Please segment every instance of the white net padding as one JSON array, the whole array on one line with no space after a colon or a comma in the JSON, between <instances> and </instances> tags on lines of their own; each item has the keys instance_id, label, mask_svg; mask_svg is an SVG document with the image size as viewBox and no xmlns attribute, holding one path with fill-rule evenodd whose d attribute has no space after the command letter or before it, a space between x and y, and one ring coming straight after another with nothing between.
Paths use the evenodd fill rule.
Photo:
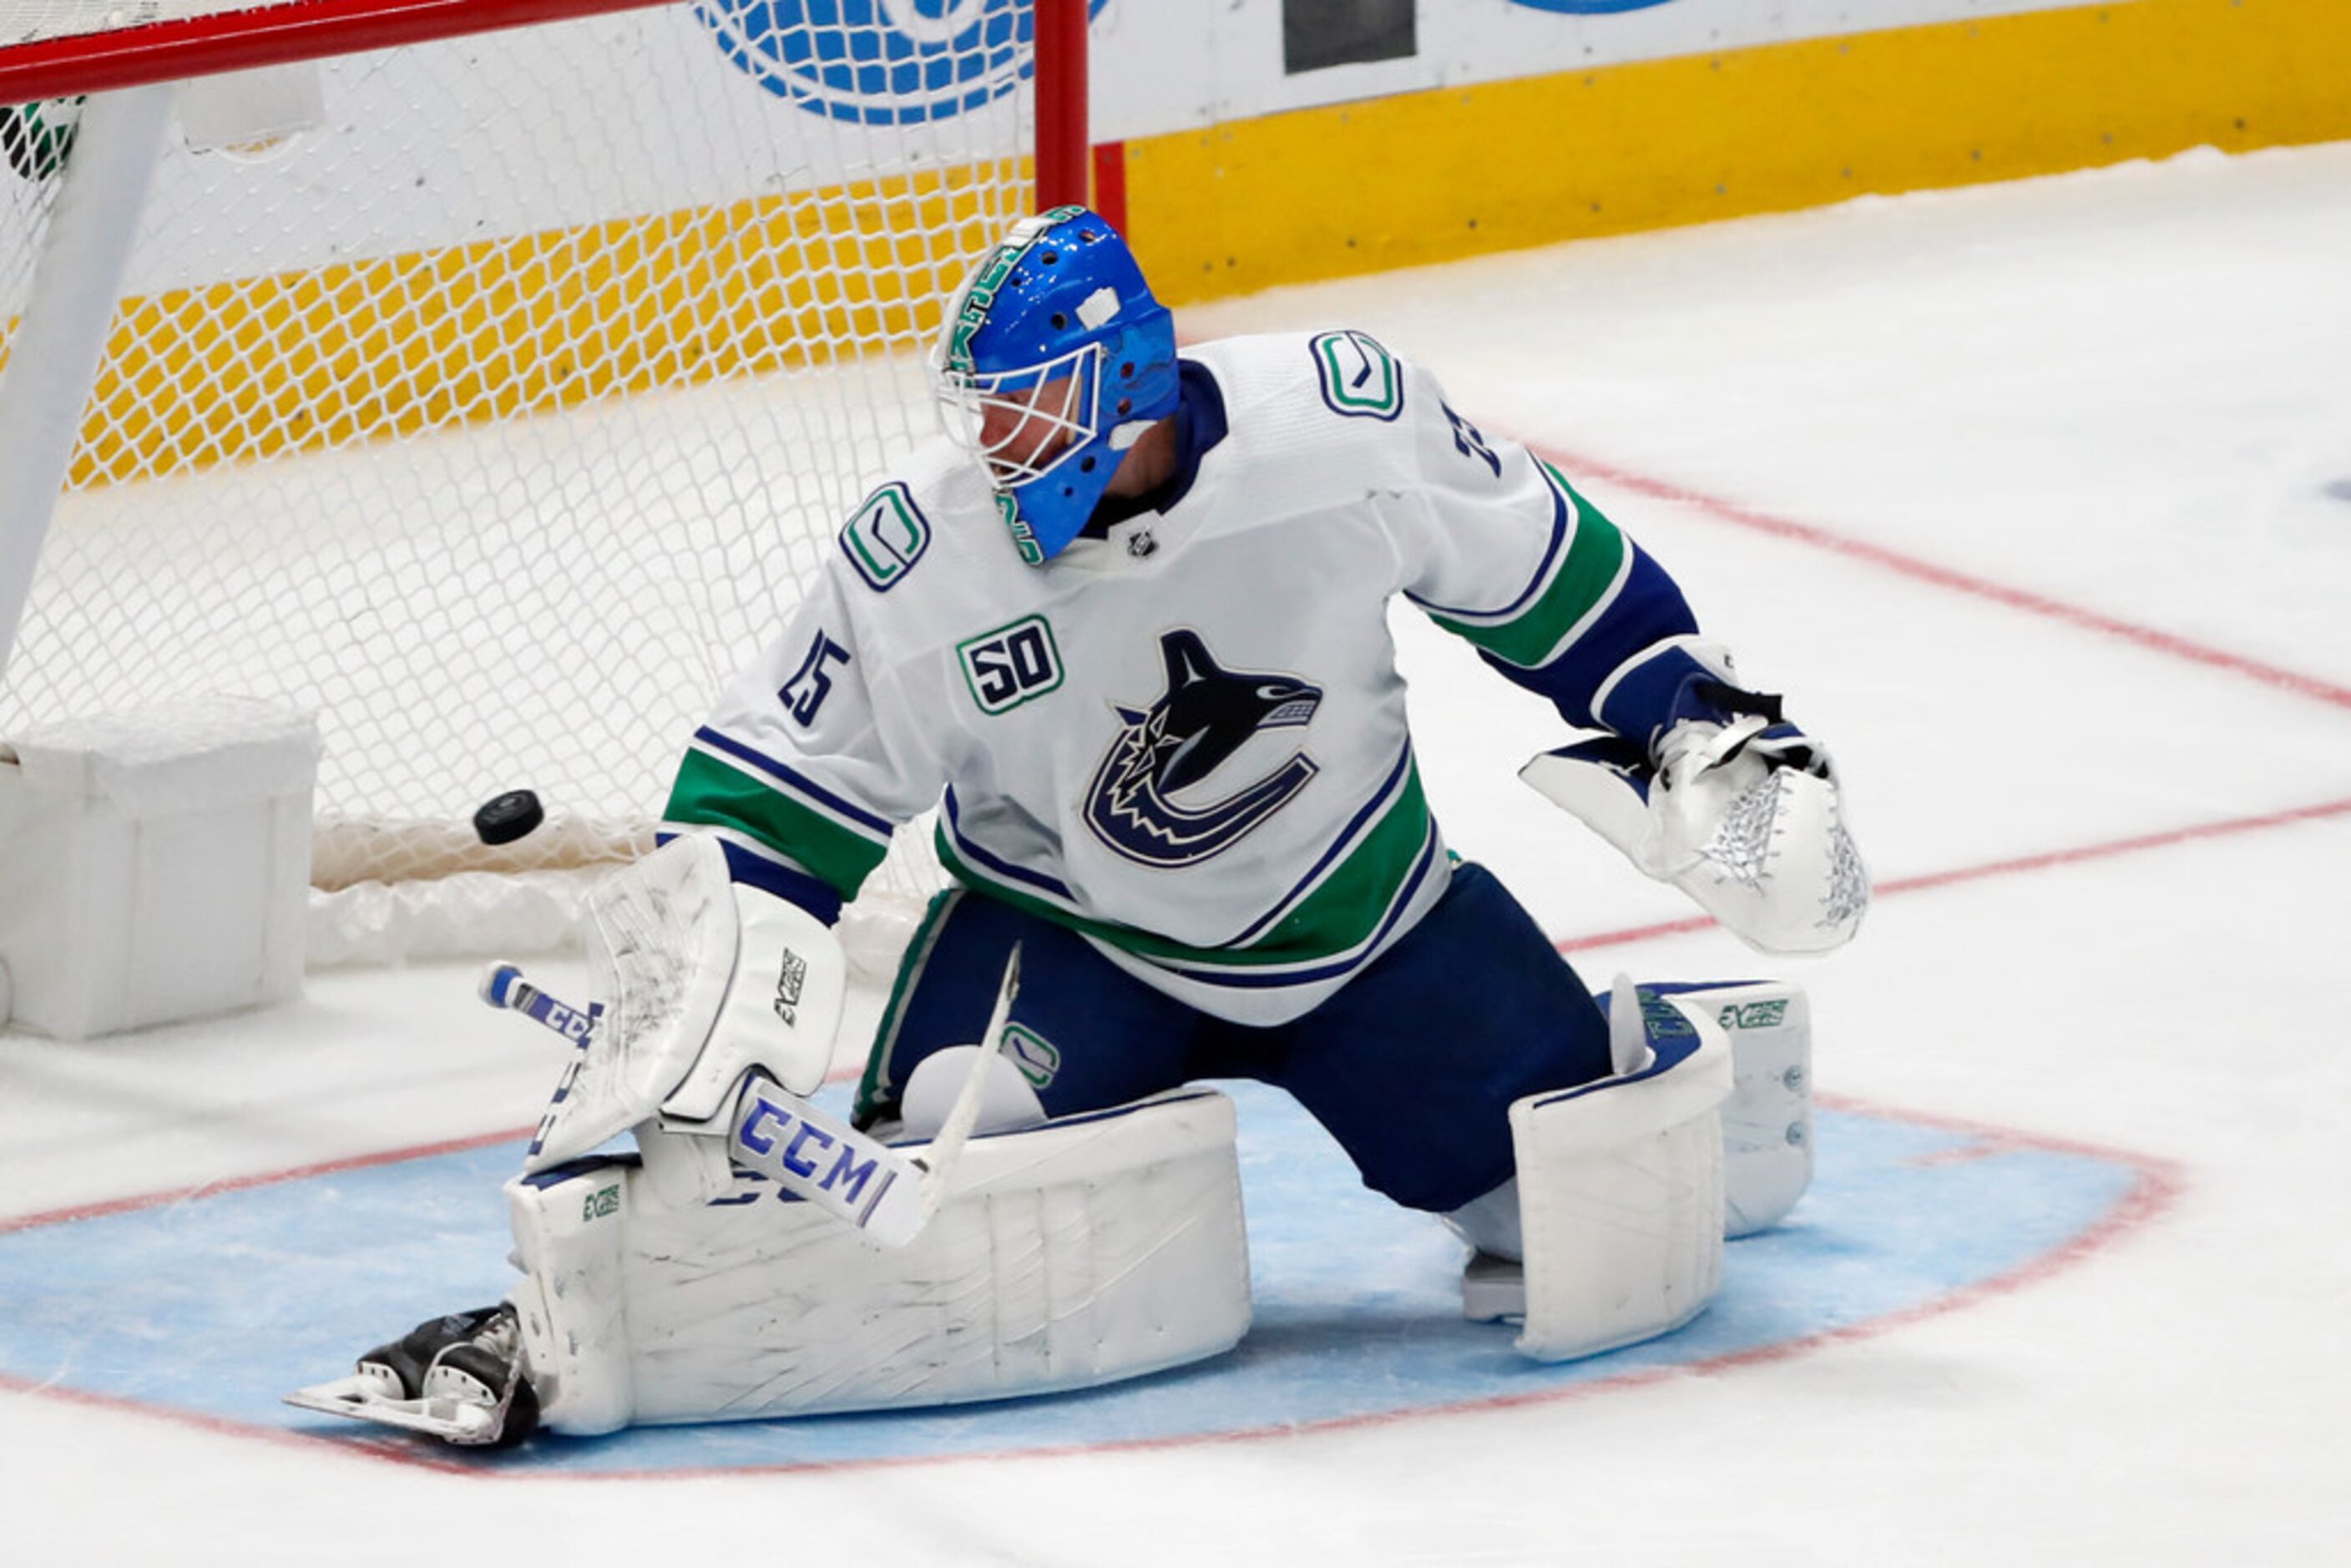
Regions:
<instances>
[{"instance_id":1,"label":"white net padding","mask_svg":"<svg viewBox=\"0 0 2351 1568\"><path fill-rule=\"evenodd\" d=\"M1031 205L1026 3L957 4L942 22L902 0L801 7L713 1L537 26L321 61L324 124L277 146L200 154L172 138L156 177L105 361L0 691L0 737L30 723L214 692L288 700L317 710L324 739L317 881L324 886L580 862L645 845L681 748L722 682L779 627L856 502L888 464L932 428L920 360L946 298L996 234ZM0 314L13 337L57 181L0 171ZM465 825L476 804L515 787L540 794L550 825L487 862ZM875 883L904 896L935 883L925 834L908 831Z\"/></svg>"},{"instance_id":2,"label":"white net padding","mask_svg":"<svg viewBox=\"0 0 2351 1568\"><path fill-rule=\"evenodd\" d=\"M0 0L0 42L20 44L112 32L152 24L231 15L261 13L288 4L293 0Z\"/></svg>"}]
</instances>

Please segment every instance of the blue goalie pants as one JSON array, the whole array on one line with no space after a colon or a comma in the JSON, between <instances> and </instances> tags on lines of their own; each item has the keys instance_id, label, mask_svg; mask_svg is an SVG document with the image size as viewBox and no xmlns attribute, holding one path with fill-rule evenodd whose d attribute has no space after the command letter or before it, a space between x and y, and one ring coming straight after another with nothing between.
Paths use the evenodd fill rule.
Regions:
<instances>
[{"instance_id":1,"label":"blue goalie pants","mask_svg":"<svg viewBox=\"0 0 2351 1568\"><path fill-rule=\"evenodd\" d=\"M939 894L908 950L857 1097L858 1125L894 1117L900 1092L915 1065L935 1051L974 1042L984 1031L1010 946L1022 943L1022 981L1007 1026L1007 1049L1053 1117L1108 1107L1195 1081L1242 1077L1287 1091L1339 1142L1372 1188L1409 1207L1444 1213L1509 1180L1515 1168L1508 1110L1514 1099L1590 1082L1610 1072L1606 1019L1573 969L1500 883L1476 864L1460 864L1438 904L1402 940L1319 1007L1286 1024L1259 1028L1233 1024L1196 1010L1124 973L1069 929L967 888Z\"/></svg>"}]
</instances>

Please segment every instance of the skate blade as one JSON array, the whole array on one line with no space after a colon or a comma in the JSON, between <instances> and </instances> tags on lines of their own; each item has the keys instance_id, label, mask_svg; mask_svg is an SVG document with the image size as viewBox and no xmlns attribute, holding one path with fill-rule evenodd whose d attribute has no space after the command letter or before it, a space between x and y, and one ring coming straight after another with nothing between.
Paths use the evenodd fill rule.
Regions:
<instances>
[{"instance_id":1,"label":"skate blade","mask_svg":"<svg viewBox=\"0 0 2351 1568\"><path fill-rule=\"evenodd\" d=\"M1525 1318L1525 1290L1523 1268L1519 1262L1481 1252L1475 1255L1465 1267L1461 1281L1463 1313L1468 1322L1520 1323Z\"/></svg>"},{"instance_id":2,"label":"skate blade","mask_svg":"<svg viewBox=\"0 0 2351 1568\"><path fill-rule=\"evenodd\" d=\"M473 1446L492 1444L498 1435L501 1413L493 1407L442 1396L394 1401L377 1395L363 1377L353 1375L302 1388L283 1396L283 1403L300 1408L424 1433L453 1444Z\"/></svg>"}]
</instances>

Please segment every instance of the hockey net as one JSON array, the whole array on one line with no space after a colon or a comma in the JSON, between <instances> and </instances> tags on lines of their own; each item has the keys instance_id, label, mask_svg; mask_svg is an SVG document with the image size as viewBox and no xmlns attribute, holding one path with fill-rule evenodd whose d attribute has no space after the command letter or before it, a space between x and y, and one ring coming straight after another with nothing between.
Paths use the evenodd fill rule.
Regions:
<instances>
[{"instance_id":1,"label":"hockey net","mask_svg":"<svg viewBox=\"0 0 2351 1568\"><path fill-rule=\"evenodd\" d=\"M633 5L583 0L576 16L345 52L183 88L138 225L102 362L0 686L0 739L39 722L221 693L282 700L317 712L322 734L314 881L324 891L544 871L627 856L646 847L681 747L722 683L777 631L865 487L932 423L920 360L946 298L990 240L1033 203L1030 20L1027 0ZM0 356L14 347L68 160L74 102L0 110ZM134 58L140 22L266 28L321 6L0 1L0 40L84 40ZM491 852L467 825L476 804L516 787L542 797L549 826ZM925 832L906 831L872 887L903 902L938 882ZM207 145L197 125L307 93L325 111L289 131L261 120ZM448 0L379 0L347 11L385 13L450 13ZM472 0L475 28L500 0Z\"/></svg>"}]
</instances>

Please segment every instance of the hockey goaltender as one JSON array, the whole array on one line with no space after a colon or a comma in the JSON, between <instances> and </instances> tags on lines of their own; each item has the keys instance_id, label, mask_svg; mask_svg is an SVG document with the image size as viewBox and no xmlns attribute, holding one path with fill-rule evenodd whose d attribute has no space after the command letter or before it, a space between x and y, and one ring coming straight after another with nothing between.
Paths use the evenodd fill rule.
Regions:
<instances>
[{"instance_id":1,"label":"hockey goaltender","mask_svg":"<svg viewBox=\"0 0 2351 1568\"><path fill-rule=\"evenodd\" d=\"M494 996L586 1039L508 1195L524 1277L499 1304L430 1321L296 1402L479 1444L622 1427L978 1400L1088 1387L1217 1355L1248 1331L1249 1281L1230 1102L1203 1082L1240 1077L1279 1086L1326 1127L1377 1192L1449 1223L1466 1241L1465 1309L1518 1324L1517 1348L1542 1360L1581 1356L1672 1331L1703 1309L1718 1285L1724 1237L1773 1223L1809 1179L1809 1150L1774 1138L1725 1142L1723 1124L1791 1126L1802 1115L1802 998L1788 987L1617 988L1604 1008L1491 872L1449 854L1420 786L1385 612L1399 593L1588 736L1528 764L1528 781L1764 952L1820 952L1853 935L1870 898L1825 749L1740 680L1665 570L1552 466L1456 412L1431 374L1353 329L1228 339L1182 350L1123 239L1093 212L1066 206L1014 225L956 296L931 363L947 437L918 452L848 519L817 583L684 750L657 852L605 881L593 899L599 1000L572 1013L503 970ZM935 897L906 952L846 1124L808 1104L831 1062L846 973L834 924L903 823L935 806L950 889Z\"/></svg>"}]
</instances>

